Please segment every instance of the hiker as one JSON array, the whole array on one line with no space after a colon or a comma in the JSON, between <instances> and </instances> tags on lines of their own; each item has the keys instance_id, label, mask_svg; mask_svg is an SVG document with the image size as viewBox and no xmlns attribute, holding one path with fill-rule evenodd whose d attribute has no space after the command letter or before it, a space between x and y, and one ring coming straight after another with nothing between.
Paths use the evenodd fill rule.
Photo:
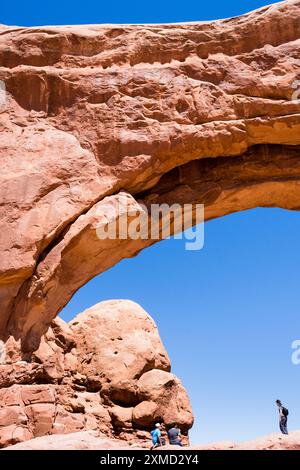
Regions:
<instances>
[{"instance_id":1,"label":"hiker","mask_svg":"<svg viewBox=\"0 0 300 470\"><path fill-rule=\"evenodd\" d=\"M157 447L159 447L165 445L165 438L164 440L161 436L161 429L162 427L160 423L156 423L155 425L155 429L151 431L152 441L153 446L152 444L151 450Z\"/></svg>"},{"instance_id":2,"label":"hiker","mask_svg":"<svg viewBox=\"0 0 300 470\"><path fill-rule=\"evenodd\" d=\"M169 442L172 446L173 445L183 446L181 438L181 432L177 424L175 424L168 430L168 434Z\"/></svg>"},{"instance_id":3,"label":"hiker","mask_svg":"<svg viewBox=\"0 0 300 470\"><path fill-rule=\"evenodd\" d=\"M279 413L279 424L281 433L286 435L288 434L287 425L287 418L289 413L288 409L283 406L280 400L276 400L276 403L278 407Z\"/></svg>"}]
</instances>

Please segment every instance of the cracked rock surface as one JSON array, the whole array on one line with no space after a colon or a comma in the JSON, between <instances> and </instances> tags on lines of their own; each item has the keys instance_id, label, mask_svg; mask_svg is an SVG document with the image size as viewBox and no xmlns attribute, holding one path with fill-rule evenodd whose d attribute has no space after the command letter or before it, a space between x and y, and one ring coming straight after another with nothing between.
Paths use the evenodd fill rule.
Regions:
<instances>
[{"instance_id":1,"label":"cracked rock surface","mask_svg":"<svg viewBox=\"0 0 300 470\"><path fill-rule=\"evenodd\" d=\"M188 396L179 379L170 372L170 360L161 342L157 328L151 317L138 305L130 301L104 301L78 315L68 324L59 318L55 319L41 341L39 348L33 353L22 353L20 343L11 338L6 342L0 366L0 448L50 434L66 434L84 431L92 431L103 438L117 439L143 446L150 444L150 431L157 420L169 425L177 421L183 432L184 441L188 443L188 431L193 425L193 416Z\"/></svg>"},{"instance_id":2,"label":"cracked rock surface","mask_svg":"<svg viewBox=\"0 0 300 470\"><path fill-rule=\"evenodd\" d=\"M94 276L126 257L133 256L154 241L148 240L98 240L94 230L99 222L108 224L120 200L126 199L132 209L155 202L204 203L206 220L259 206L299 210L300 204L300 95L295 87L300 78L300 0L291 0L265 7L240 17L218 21L167 25L66 26L25 28L0 26L0 78L7 89L6 102L0 106L0 223L0 334L5 341L10 335L22 340L22 351L33 351L39 347L40 338L77 289Z\"/></svg>"}]
</instances>

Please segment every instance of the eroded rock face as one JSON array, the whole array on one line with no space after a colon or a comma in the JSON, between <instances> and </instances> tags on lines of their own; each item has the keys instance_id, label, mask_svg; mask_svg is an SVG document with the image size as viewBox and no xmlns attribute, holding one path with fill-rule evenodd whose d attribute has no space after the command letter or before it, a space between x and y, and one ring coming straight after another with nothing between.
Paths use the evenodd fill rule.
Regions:
<instances>
[{"instance_id":1,"label":"eroded rock face","mask_svg":"<svg viewBox=\"0 0 300 470\"><path fill-rule=\"evenodd\" d=\"M98 449L106 450L110 449L119 450L138 450L142 448L131 444L130 446L124 441L116 439L113 440L99 435L92 431L83 431L65 435L45 436L8 447L6 450L100 450ZM300 450L300 431L289 432L289 435L273 434L256 439L252 441L239 443L228 441L189 446L184 448L186 450L195 450L199 451L210 450L210 451L217 450ZM172 445L168 445L155 449L154 452L163 452L167 450L174 452L183 452L180 447Z\"/></svg>"},{"instance_id":2,"label":"eroded rock face","mask_svg":"<svg viewBox=\"0 0 300 470\"><path fill-rule=\"evenodd\" d=\"M78 432L84 430L92 430L110 438L117 437L126 441L149 445L149 431L157 419L168 425L175 421L179 422L187 440L188 431L193 423L193 417L188 397L179 379L170 372L170 363L167 353L162 345L156 325L150 316L138 305L130 301L107 301L96 305L77 316L71 323L67 324L59 318L55 320L42 340L39 349L33 353L24 354L21 350L20 343L10 338L5 345L0 368L0 446L2 447L49 434L64 434Z\"/></svg>"},{"instance_id":3,"label":"eroded rock face","mask_svg":"<svg viewBox=\"0 0 300 470\"><path fill-rule=\"evenodd\" d=\"M11 334L22 339L23 351L37 349L41 335L46 332L52 320L80 286L124 257L132 256L154 241L148 240L98 240L95 233L96 223L108 223L119 201L127 197L132 208L153 202L204 203L207 220L258 206L300 209L300 104L297 84L300 77L300 0L291 0L265 7L242 17L212 22L169 25L106 26L77 26L34 28L15 28L0 26L0 79L5 83L7 94L0 116L1 136L0 215L2 228L0 242L0 331L3 337Z\"/></svg>"}]
</instances>

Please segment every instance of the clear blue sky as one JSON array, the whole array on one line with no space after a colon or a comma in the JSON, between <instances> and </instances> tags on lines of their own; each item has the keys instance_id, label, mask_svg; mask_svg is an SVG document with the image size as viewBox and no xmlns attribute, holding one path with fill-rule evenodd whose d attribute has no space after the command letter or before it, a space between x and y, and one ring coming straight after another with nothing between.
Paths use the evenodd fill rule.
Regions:
<instances>
[{"instance_id":1,"label":"clear blue sky","mask_svg":"<svg viewBox=\"0 0 300 470\"><path fill-rule=\"evenodd\" d=\"M278 397L285 401L291 411L289 428L300 429L300 412L299 383L300 367L291 363L291 343L296 339L300 339L299 296L300 262L299 238L300 230L300 213L275 209L256 209L208 222L205 227L205 245L202 251L184 251L184 240L166 240L146 250L134 259L124 260L109 271L94 279L77 293L64 311L63 318L70 319L77 313L101 300L113 298L128 298L140 303L153 317L158 325L162 339L172 361L173 370L182 380L190 395L196 420L191 435L193 443L233 439L239 440L251 438L277 431L277 414L273 403Z\"/></svg>"},{"instance_id":2,"label":"clear blue sky","mask_svg":"<svg viewBox=\"0 0 300 470\"><path fill-rule=\"evenodd\" d=\"M123 261L109 271L94 279L78 292L63 312L63 318L67 320L84 309L104 299L127 298L140 303L153 317L157 323L164 343L172 360L173 370L182 380L190 395L196 420L191 435L193 443L230 439L242 440L277 431L277 415L274 405L275 398L281 398L291 410L290 429L300 428L299 367L291 363L291 342L300 337L299 302L300 252L299 248L300 214L274 209L257 209L206 223L204 249L198 252L185 251L183 241L167 240L143 252L136 258ZM268 3L264 1L216 1L212 2L163 0L102 2L87 0L83 2L55 0L46 2L38 1L6 3L1 4L0 22L6 24L30 25L96 23L165 22L203 20L233 16Z\"/></svg>"},{"instance_id":3,"label":"clear blue sky","mask_svg":"<svg viewBox=\"0 0 300 470\"><path fill-rule=\"evenodd\" d=\"M114 0L110 1L96 0L86 0L82 1L74 0L32 0L24 1L16 0L12 3L4 1L1 2L0 23L11 25L24 25L29 26L51 24L84 24L107 23L130 23L171 22L205 20L235 16L270 3L263 0L229 0L225 1L219 0L210 2L198 0Z\"/></svg>"}]
</instances>

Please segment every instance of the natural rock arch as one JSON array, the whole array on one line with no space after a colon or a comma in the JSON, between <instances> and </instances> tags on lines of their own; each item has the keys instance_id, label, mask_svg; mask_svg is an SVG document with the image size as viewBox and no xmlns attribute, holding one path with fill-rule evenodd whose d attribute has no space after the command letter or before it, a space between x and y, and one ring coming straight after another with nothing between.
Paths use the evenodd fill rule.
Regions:
<instances>
[{"instance_id":1,"label":"natural rock arch","mask_svg":"<svg viewBox=\"0 0 300 470\"><path fill-rule=\"evenodd\" d=\"M124 257L132 256L153 242L148 240L98 240L95 227L109 215L120 199L126 199L134 209L139 202L204 203L206 220L258 206L276 206L297 211L300 207L300 102L296 88L300 71L300 0L293 0L266 7L238 18L211 22L167 25L107 26L78 26L31 28L0 27L0 79L6 84L7 98L1 109L1 156L2 166L0 191L2 231L0 242L0 293L1 309L0 330L3 337L22 338L24 350L34 350L53 319L80 286Z\"/></svg>"}]
</instances>

